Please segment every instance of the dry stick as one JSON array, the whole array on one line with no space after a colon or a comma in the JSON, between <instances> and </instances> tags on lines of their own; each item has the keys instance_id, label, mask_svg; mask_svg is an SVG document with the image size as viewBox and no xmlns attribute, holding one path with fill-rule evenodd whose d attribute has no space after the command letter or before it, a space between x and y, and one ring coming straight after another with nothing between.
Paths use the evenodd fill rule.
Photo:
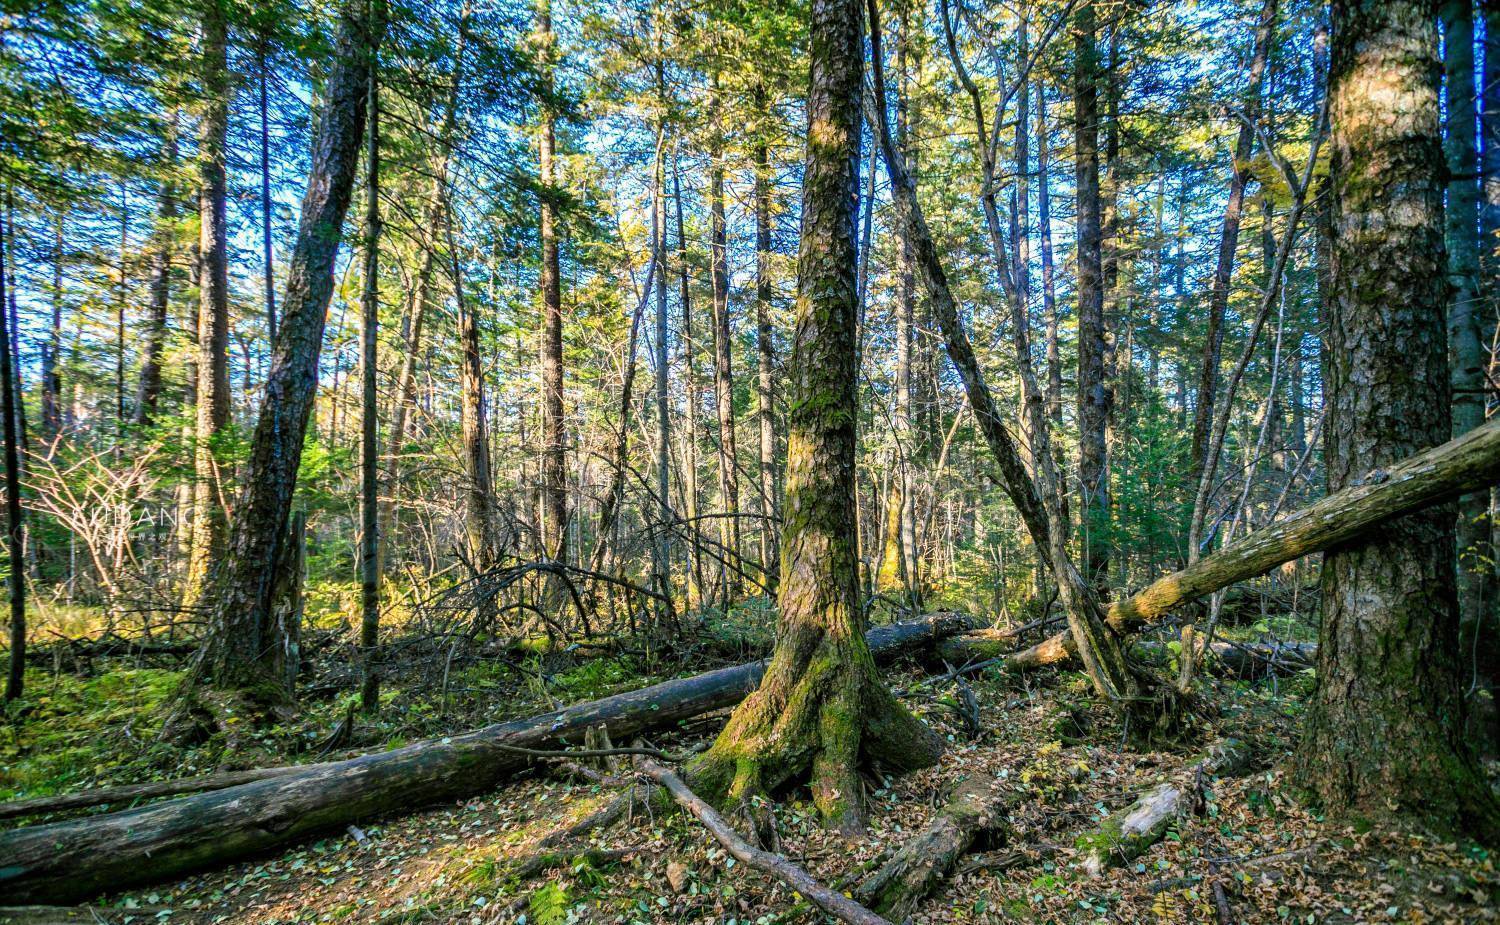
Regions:
<instances>
[{"instance_id":1,"label":"dry stick","mask_svg":"<svg viewBox=\"0 0 1500 925\"><path fill-rule=\"evenodd\" d=\"M1110 605L1108 624L1118 632L1131 632L1156 621L1182 605L1228 585L1260 575L1277 566L1352 539L1389 520L1442 503L1500 482L1500 417L1455 439L1414 455L1390 467L1374 470L1348 487L1259 530L1184 569L1156 580L1131 598ZM1005 663L1008 670L1024 670L1064 661L1075 654L1070 634L1065 631L1012 656Z\"/></svg>"},{"instance_id":2,"label":"dry stick","mask_svg":"<svg viewBox=\"0 0 1500 925\"><path fill-rule=\"evenodd\" d=\"M720 814L698 796L672 771L647 759L638 761L638 768L665 788L677 803L696 818L738 860L783 882L828 914L850 925L891 925L886 919L818 882L809 873L782 856L761 850L747 843Z\"/></svg>"}]
</instances>

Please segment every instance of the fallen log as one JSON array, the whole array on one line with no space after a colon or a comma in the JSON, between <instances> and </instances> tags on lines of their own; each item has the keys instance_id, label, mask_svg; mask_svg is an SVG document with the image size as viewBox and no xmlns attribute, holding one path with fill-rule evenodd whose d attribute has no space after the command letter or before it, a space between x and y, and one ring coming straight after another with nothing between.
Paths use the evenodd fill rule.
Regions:
<instances>
[{"instance_id":1,"label":"fallen log","mask_svg":"<svg viewBox=\"0 0 1500 925\"><path fill-rule=\"evenodd\" d=\"M70 903L104 892L159 880L256 855L365 818L466 797L482 792L531 765L535 759L511 749L552 747L581 740L587 729L604 724L614 740L665 728L702 713L739 703L760 682L763 660L673 681L540 715L492 725L468 734L414 743L398 749L310 767L303 771L124 811L0 833L0 893L13 903ZM887 659L974 625L963 615L937 614L922 619L876 628L867 635L873 655Z\"/></svg>"},{"instance_id":2,"label":"fallen log","mask_svg":"<svg viewBox=\"0 0 1500 925\"><path fill-rule=\"evenodd\" d=\"M1078 866L1090 876L1099 876L1109 866L1127 863L1143 853L1163 837L1174 822L1186 812L1202 778L1237 773L1248 765L1250 754L1245 744L1236 740L1228 740L1212 748L1191 767L1196 780L1190 787L1184 788L1168 782L1145 791L1126 809L1110 815L1094 830L1078 838L1074 845L1080 849Z\"/></svg>"},{"instance_id":3,"label":"fallen log","mask_svg":"<svg viewBox=\"0 0 1500 925\"><path fill-rule=\"evenodd\" d=\"M819 882L806 871L782 856L756 848L744 840L722 816L696 794L672 771L647 759L642 759L636 765L642 772L664 787L677 803L697 819L736 859L784 883L829 915L849 925L891 925L888 921L851 899Z\"/></svg>"},{"instance_id":4,"label":"fallen log","mask_svg":"<svg viewBox=\"0 0 1500 925\"><path fill-rule=\"evenodd\" d=\"M74 793L26 799L0 803L0 820L67 811L109 804L128 803L162 797L219 790L251 782L307 771L312 765L292 765L220 773L196 777L99 788Z\"/></svg>"},{"instance_id":5,"label":"fallen log","mask_svg":"<svg viewBox=\"0 0 1500 925\"><path fill-rule=\"evenodd\" d=\"M1184 569L1156 580L1134 596L1110 605L1107 624L1121 634L1133 632L1189 602L1240 581L1258 576L1283 563L1353 540L1386 521L1455 499L1464 494L1500 483L1500 417L1453 440L1413 456L1387 469L1376 469L1348 487L1255 532ZM1028 670L1070 659L1077 652L1070 635L1066 630L1006 659L1007 670Z\"/></svg>"},{"instance_id":6,"label":"fallen log","mask_svg":"<svg viewBox=\"0 0 1500 925\"><path fill-rule=\"evenodd\" d=\"M897 921L906 920L923 898L947 877L949 873L978 840L1004 825L1011 808L1018 804L1026 791L1011 782L986 776L967 779L959 784L948 801L925 827L904 842L898 851L856 889L853 897L878 913Z\"/></svg>"}]
</instances>

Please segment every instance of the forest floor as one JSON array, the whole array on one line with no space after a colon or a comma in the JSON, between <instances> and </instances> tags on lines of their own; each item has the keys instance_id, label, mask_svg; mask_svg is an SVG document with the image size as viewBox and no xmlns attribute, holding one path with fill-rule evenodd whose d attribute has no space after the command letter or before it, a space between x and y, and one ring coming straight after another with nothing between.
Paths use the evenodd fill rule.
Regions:
<instances>
[{"instance_id":1,"label":"forest floor","mask_svg":"<svg viewBox=\"0 0 1500 925\"><path fill-rule=\"evenodd\" d=\"M956 689L919 686L920 672L896 669L889 679L952 743L940 765L871 791L869 835L849 842L821 829L809 803L792 793L775 808L784 854L845 891L879 858L924 824L955 782L972 774L1015 777L1032 790L1002 842L977 855L922 906L912 922L1410 922L1500 922L1500 878L1492 852L1388 825L1335 826L1313 814L1292 793L1282 769L1294 743L1310 677L1251 683L1218 681L1206 698L1220 707L1198 742L1169 752L1121 749L1119 729L1101 706L1090 703L1082 677L1066 673L1034 678L1026 685L996 674L977 674L968 683L980 706L981 734L969 740L953 710ZM680 813L642 813L587 837L595 852L521 882L509 870L531 843L603 805L614 790L544 774L515 781L473 800L370 823L278 855L105 899L76 921L232 923L392 922L661 923L692 922L758 925L823 921L784 887L734 862L696 822ZM149 716L171 689L172 670L139 668L109 670L88 680L39 680L33 712L0 730L0 798L192 772L190 762L163 769L164 756L149 737ZM510 716L649 683L629 656L588 659L561 673L532 676L483 665L455 673L446 686L451 712L439 713L433 693L389 692L382 727L363 731L384 744L503 718L490 711L499 701ZM1251 773L1211 783L1204 812L1186 817L1142 857L1093 879L1077 870L1075 840L1142 789L1163 781L1193 784L1189 766L1205 745L1228 736L1249 742L1256 760ZM342 700L318 707L305 727L283 730L267 751L304 742L303 760L315 759L316 725L342 713ZM651 743L680 750L712 733L715 723L695 723L693 731ZM114 760L101 753L100 742L113 742Z\"/></svg>"}]
</instances>

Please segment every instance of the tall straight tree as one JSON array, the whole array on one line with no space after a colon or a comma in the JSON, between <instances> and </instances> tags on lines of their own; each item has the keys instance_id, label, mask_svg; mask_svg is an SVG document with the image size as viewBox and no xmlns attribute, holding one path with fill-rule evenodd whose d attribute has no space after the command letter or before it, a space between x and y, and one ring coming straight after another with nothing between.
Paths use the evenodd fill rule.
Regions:
<instances>
[{"instance_id":1,"label":"tall straight tree","mask_svg":"<svg viewBox=\"0 0 1500 925\"><path fill-rule=\"evenodd\" d=\"M813 801L829 824L849 833L863 826L860 763L876 758L888 769L902 771L933 764L942 751L942 741L902 706L882 683L864 636L856 542L855 453L857 416L857 305L855 224L861 130L864 20L860 0L812 0L807 144L788 420L789 442L778 641L759 687L735 711L710 750L688 769L696 790L715 802L743 802L811 774Z\"/></svg>"},{"instance_id":2,"label":"tall straight tree","mask_svg":"<svg viewBox=\"0 0 1500 925\"><path fill-rule=\"evenodd\" d=\"M719 79L716 73L712 78L709 121L710 143L709 194L715 400L718 426L719 486L722 511L720 534L724 603L729 604L740 595L739 566L740 541L737 457L733 403L732 328L729 310L729 282L725 182L723 109Z\"/></svg>"},{"instance_id":3,"label":"tall straight tree","mask_svg":"<svg viewBox=\"0 0 1500 925\"><path fill-rule=\"evenodd\" d=\"M1484 422L1489 358L1481 330L1479 279L1479 164L1476 143L1476 113L1473 0L1443 0L1446 135L1445 150L1449 176L1446 211L1446 239L1451 297L1447 315L1453 410L1453 436L1465 433ZM1476 492L1461 499L1457 505L1458 591L1461 637L1467 640L1481 636L1493 593L1494 563L1490 547L1489 492ZM1484 677L1485 686L1493 688L1495 677Z\"/></svg>"},{"instance_id":4,"label":"tall straight tree","mask_svg":"<svg viewBox=\"0 0 1500 925\"><path fill-rule=\"evenodd\" d=\"M24 694L24 673L27 647L25 551L23 517L21 503L20 444L18 405L19 399L15 386L10 314L5 308L8 304L9 266L15 258L8 247L10 226L8 221L0 231L0 414L3 418L5 481L6 532L9 563L9 663L4 697L6 701L18 700Z\"/></svg>"},{"instance_id":5,"label":"tall straight tree","mask_svg":"<svg viewBox=\"0 0 1500 925\"><path fill-rule=\"evenodd\" d=\"M341 13L331 66L324 87L297 240L288 263L282 318L265 388L265 394L243 471L243 489L235 509L228 548L207 602L211 620L194 675L198 683L238 691L274 706L288 699L286 633L273 608L284 571L287 530L308 421L316 395L317 372L327 311L334 285L333 273L360 154L373 49L378 47L385 26L382 0L351 0Z\"/></svg>"},{"instance_id":6,"label":"tall straight tree","mask_svg":"<svg viewBox=\"0 0 1500 925\"><path fill-rule=\"evenodd\" d=\"M1418 450L1447 441L1451 434L1449 373L1444 321L1447 312L1436 0L1334 0L1329 91L1331 126L1332 262L1327 383L1326 453L1329 491L1337 491ZM1455 543L1453 510L1441 508L1407 516L1372 536L1325 552L1317 680L1296 762L1301 780L1331 812L1406 813L1489 839L1500 837L1500 813L1464 738L1454 561Z\"/></svg>"},{"instance_id":7,"label":"tall straight tree","mask_svg":"<svg viewBox=\"0 0 1500 925\"><path fill-rule=\"evenodd\" d=\"M227 529L225 513L220 497L222 485L214 453L216 437L229 421L230 405L227 347L229 330L226 142L231 88L228 69L228 27L225 0L202 0L200 76L204 97L198 132L199 293L197 353L196 423L194 437L194 477L191 521L192 537L184 589L184 604L195 606L207 589L213 568L224 554Z\"/></svg>"},{"instance_id":8,"label":"tall straight tree","mask_svg":"<svg viewBox=\"0 0 1500 925\"><path fill-rule=\"evenodd\" d=\"M1073 79L1076 183L1078 370L1077 414L1079 433L1078 487L1080 516L1085 540L1084 575L1091 583L1104 579L1107 566L1107 550L1101 534L1107 513L1107 458L1106 432L1109 416L1109 398L1105 372L1106 341L1102 255L1103 233L1100 183L1098 90L1101 74L1094 3L1084 1L1073 14L1074 64Z\"/></svg>"},{"instance_id":9,"label":"tall straight tree","mask_svg":"<svg viewBox=\"0 0 1500 925\"><path fill-rule=\"evenodd\" d=\"M539 146L541 285L542 320L540 354L542 397L541 408L543 448L541 465L542 485L542 544L545 557L564 558L567 520L566 430L564 412L562 314L556 204L554 71L556 51L550 0L538 0L537 33L542 59L542 100Z\"/></svg>"},{"instance_id":10,"label":"tall straight tree","mask_svg":"<svg viewBox=\"0 0 1500 925\"><path fill-rule=\"evenodd\" d=\"M367 106L366 209L366 246L362 303L361 359L362 401L361 444L361 517L360 570L362 613L360 646L362 666L361 705L365 713L375 713L379 701L379 677L375 662L379 636L380 604L379 482L377 373L379 313L379 248L382 225L380 206L379 99L379 69L378 50L372 47Z\"/></svg>"},{"instance_id":11,"label":"tall straight tree","mask_svg":"<svg viewBox=\"0 0 1500 925\"><path fill-rule=\"evenodd\" d=\"M913 455L915 448L911 439L916 292L912 250L907 237L901 236L898 242L895 369L892 427L896 442L887 498L885 544L878 573L878 584L884 589L898 589L913 609L920 607L920 599L916 557ZM896 103L896 141L913 172L915 151L911 141L911 116L908 85L912 42L909 12L904 4L899 11L896 53L896 73L904 88Z\"/></svg>"},{"instance_id":12,"label":"tall straight tree","mask_svg":"<svg viewBox=\"0 0 1500 925\"><path fill-rule=\"evenodd\" d=\"M777 512L777 467L774 406L775 350L771 311L772 285L770 273L772 239L770 147L765 135L770 126L761 125L754 146L754 187L756 242L756 275L755 280L757 368L756 414L759 426L760 559L767 586L774 592L779 571L777 533L774 518ZM756 111L763 118L770 118L768 96L763 83L758 83L755 92Z\"/></svg>"}]
</instances>

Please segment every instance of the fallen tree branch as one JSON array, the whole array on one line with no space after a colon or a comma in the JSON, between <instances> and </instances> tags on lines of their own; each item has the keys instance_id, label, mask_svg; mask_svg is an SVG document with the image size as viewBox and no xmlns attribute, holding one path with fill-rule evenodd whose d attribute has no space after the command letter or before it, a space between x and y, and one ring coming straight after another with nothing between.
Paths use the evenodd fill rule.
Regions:
<instances>
[{"instance_id":1,"label":"fallen tree branch","mask_svg":"<svg viewBox=\"0 0 1500 925\"><path fill-rule=\"evenodd\" d=\"M739 703L758 684L766 663L759 661L672 681L532 717L496 724L471 733L413 743L398 749L315 766L299 772L129 810L0 833L0 891L12 902L73 902L101 892L159 880L253 856L359 820L482 793L528 767L527 757L496 746L543 748L579 740L589 728L604 725L616 740L674 725L699 714ZM959 615L941 615L877 628L868 633L872 655L886 659L972 627L972 621Z\"/></svg>"},{"instance_id":2,"label":"fallen tree branch","mask_svg":"<svg viewBox=\"0 0 1500 925\"><path fill-rule=\"evenodd\" d=\"M880 913L901 921L912 913L919 902L943 880L977 841L1004 825L1010 810L1021 800L1024 790L1014 788L1005 781L987 776L967 779L956 787L952 796L927 825L903 843L898 851L857 888L854 897Z\"/></svg>"},{"instance_id":3,"label":"fallen tree branch","mask_svg":"<svg viewBox=\"0 0 1500 925\"><path fill-rule=\"evenodd\" d=\"M642 772L663 786L678 804L697 819L736 859L784 883L829 915L851 925L891 925L888 921L858 903L820 883L806 871L782 856L758 849L744 840L722 816L698 796L672 771L646 758L636 764Z\"/></svg>"},{"instance_id":4,"label":"fallen tree branch","mask_svg":"<svg viewBox=\"0 0 1500 925\"><path fill-rule=\"evenodd\" d=\"M1249 750L1243 742L1230 739L1212 748L1191 767L1194 777L1193 786L1183 788L1169 782L1161 784L1141 794L1129 807L1108 817L1094 830L1078 838L1075 845L1081 849L1078 864L1089 876L1099 876L1109 866L1132 861L1162 838L1175 821L1187 811L1192 800L1198 793L1203 778L1234 773L1244 769L1249 760Z\"/></svg>"},{"instance_id":5,"label":"fallen tree branch","mask_svg":"<svg viewBox=\"0 0 1500 925\"><path fill-rule=\"evenodd\" d=\"M1178 607L1227 586L1260 575L1281 564L1348 541L1389 520L1449 501L1462 495L1500 482L1500 418L1496 418L1453 440L1417 454L1389 468L1374 470L1348 487L1255 532L1184 569L1160 578L1132 597L1110 605L1107 622L1117 633L1127 634L1161 618ZM1065 631L1007 659L1007 670L1026 670L1071 659L1077 652L1069 632Z\"/></svg>"}]
</instances>

